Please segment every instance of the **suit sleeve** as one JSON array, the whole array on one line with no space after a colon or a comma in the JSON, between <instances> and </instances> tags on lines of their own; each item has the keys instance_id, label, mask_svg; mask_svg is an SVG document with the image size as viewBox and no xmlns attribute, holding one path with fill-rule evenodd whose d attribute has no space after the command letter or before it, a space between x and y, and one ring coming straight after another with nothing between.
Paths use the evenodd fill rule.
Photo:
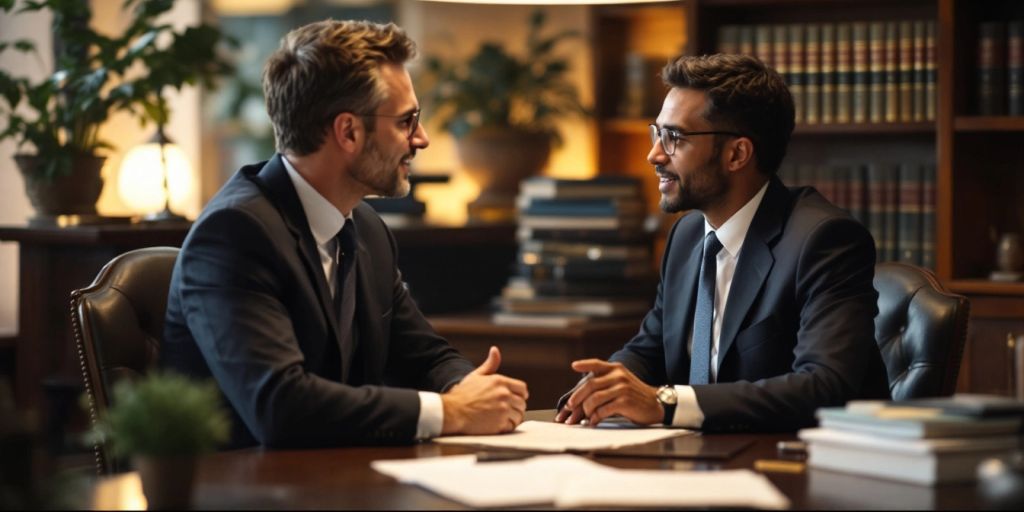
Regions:
<instances>
[{"instance_id":1,"label":"suit sleeve","mask_svg":"<svg viewBox=\"0 0 1024 512\"><path fill-rule=\"evenodd\" d=\"M412 442L420 409L416 390L368 386L352 387L326 379L306 370L304 357L286 303L288 268L277 245L257 218L238 210L221 210L212 213L195 225L179 258L181 276L180 299L188 326L210 369L227 399L259 442L269 447L324 446L346 444L382 444Z\"/></svg>"},{"instance_id":2,"label":"suit sleeve","mask_svg":"<svg viewBox=\"0 0 1024 512\"><path fill-rule=\"evenodd\" d=\"M390 265L393 270L391 336L386 373L390 378L389 382L398 385L438 392L444 392L457 383L474 369L473 365L445 340L438 335L424 317L411 295L397 265ZM397 262L397 244L390 230L381 223L388 240L393 258Z\"/></svg>"},{"instance_id":3,"label":"suit sleeve","mask_svg":"<svg viewBox=\"0 0 1024 512\"><path fill-rule=\"evenodd\" d=\"M834 217L822 221L811 229L799 254L795 272L795 294L800 316L791 372L753 382L743 381L694 386L699 406L706 416L702 429L713 431L772 430L791 430L814 424L814 412L818 407L841 405L858 394L872 350L876 350L873 319L877 310L877 293L873 287L875 252L872 238L864 227L852 219Z\"/></svg>"}]
</instances>

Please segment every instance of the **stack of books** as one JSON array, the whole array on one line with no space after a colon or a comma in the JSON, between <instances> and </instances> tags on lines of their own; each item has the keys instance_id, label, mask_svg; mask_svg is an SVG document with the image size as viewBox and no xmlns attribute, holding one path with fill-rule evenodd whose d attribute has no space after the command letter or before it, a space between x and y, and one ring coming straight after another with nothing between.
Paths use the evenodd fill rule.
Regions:
<instances>
[{"instance_id":1,"label":"stack of books","mask_svg":"<svg viewBox=\"0 0 1024 512\"><path fill-rule=\"evenodd\" d=\"M493 318L496 324L553 327L570 327L598 318L632 317L641 318L647 311L655 294L657 281L651 253L651 236L644 228L646 212L638 179L621 176L602 176L585 180L573 180L538 177L523 181L517 201L519 253L516 272L496 301L498 309Z\"/></svg>"},{"instance_id":2,"label":"stack of books","mask_svg":"<svg viewBox=\"0 0 1024 512\"><path fill-rule=\"evenodd\" d=\"M798 436L808 444L808 465L815 467L924 485L975 481L978 464L987 458L1005 456L1020 448L1023 402L1003 397L976 395L956 395L950 398L890 402L874 401L852 401L846 407L824 408L817 412L820 428L801 430Z\"/></svg>"}]
</instances>

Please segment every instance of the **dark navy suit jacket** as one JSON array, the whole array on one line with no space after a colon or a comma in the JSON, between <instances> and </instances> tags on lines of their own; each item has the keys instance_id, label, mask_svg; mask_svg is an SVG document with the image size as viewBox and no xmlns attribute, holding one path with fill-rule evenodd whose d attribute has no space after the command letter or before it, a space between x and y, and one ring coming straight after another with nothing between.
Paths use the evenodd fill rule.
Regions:
<instances>
[{"instance_id":1,"label":"dark navy suit jacket","mask_svg":"<svg viewBox=\"0 0 1024 512\"><path fill-rule=\"evenodd\" d=\"M240 169L213 198L189 232L175 266L170 289L161 356L162 366L196 377L215 377L234 415L232 447L259 443L270 446L318 446L412 442L420 413L417 390L443 391L473 370L472 365L433 331L414 303L397 268L397 249L394 237L371 207L361 202L352 213L358 234L355 326L339 324L312 233L299 200L279 154L269 161ZM358 336L350 343L342 343L341 331L354 329Z\"/></svg>"},{"instance_id":2,"label":"dark navy suit jacket","mask_svg":"<svg viewBox=\"0 0 1024 512\"><path fill-rule=\"evenodd\" d=\"M704 431L791 430L814 424L814 411L819 407L840 405L854 398L889 398L886 370L874 337L873 319L877 311L877 294L872 284L875 260L874 240L863 226L811 188L788 189L773 176L742 245L726 306L720 335L718 376L715 384L694 386L697 401L705 416ZM646 316L637 335L609 359L621 362L650 385L688 384L690 361L688 349L704 238L704 217L697 211L678 219L668 238L655 305Z\"/></svg>"}]
</instances>

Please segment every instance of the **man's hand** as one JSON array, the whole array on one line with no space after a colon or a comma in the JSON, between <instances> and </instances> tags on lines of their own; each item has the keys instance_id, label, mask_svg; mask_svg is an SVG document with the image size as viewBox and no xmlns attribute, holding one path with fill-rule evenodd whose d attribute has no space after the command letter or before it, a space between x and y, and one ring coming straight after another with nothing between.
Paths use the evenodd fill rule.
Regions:
<instances>
[{"instance_id":1,"label":"man's hand","mask_svg":"<svg viewBox=\"0 0 1024 512\"><path fill-rule=\"evenodd\" d=\"M637 424L652 424L661 422L665 412L656 397L656 389L643 382L620 363L611 363L596 359L586 359L572 362L572 369L578 372L592 372L593 376L571 395L566 405L557 415L555 421L575 425L585 418L592 427L614 414L618 414Z\"/></svg>"},{"instance_id":2,"label":"man's hand","mask_svg":"<svg viewBox=\"0 0 1024 512\"><path fill-rule=\"evenodd\" d=\"M482 364L446 393L441 395L444 414L442 434L491 434L511 432L522 422L525 414L528 395L527 385L522 381L496 374L502 360L498 347L492 346L486 359Z\"/></svg>"}]
</instances>

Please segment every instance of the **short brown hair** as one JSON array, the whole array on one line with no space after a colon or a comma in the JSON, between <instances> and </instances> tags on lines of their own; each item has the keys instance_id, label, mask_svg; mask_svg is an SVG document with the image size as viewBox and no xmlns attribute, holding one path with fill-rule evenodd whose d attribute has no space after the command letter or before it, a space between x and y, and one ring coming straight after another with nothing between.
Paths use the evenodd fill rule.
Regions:
<instances>
[{"instance_id":1,"label":"short brown hair","mask_svg":"<svg viewBox=\"0 0 1024 512\"><path fill-rule=\"evenodd\" d=\"M754 150L760 171L769 175L776 173L784 157L789 140L794 127L794 105L792 95L780 75L757 59L746 55L715 54L700 56L682 56L667 64L662 71L662 79L669 87L688 88L703 91L708 95L709 103L703 117L712 124L715 130L727 130L744 134L754 142Z\"/></svg>"},{"instance_id":2,"label":"short brown hair","mask_svg":"<svg viewBox=\"0 0 1024 512\"><path fill-rule=\"evenodd\" d=\"M263 71L263 90L269 115L273 123L278 151L304 155L314 152L320 147L333 120L339 113L371 114L386 98L386 91L379 75L380 64L403 64L416 55L415 43L394 23L384 25L366 21L345 21L327 20L309 24L291 31L282 39L280 47L268 60ZM366 120L368 129L373 129L373 117Z\"/></svg>"}]
</instances>

